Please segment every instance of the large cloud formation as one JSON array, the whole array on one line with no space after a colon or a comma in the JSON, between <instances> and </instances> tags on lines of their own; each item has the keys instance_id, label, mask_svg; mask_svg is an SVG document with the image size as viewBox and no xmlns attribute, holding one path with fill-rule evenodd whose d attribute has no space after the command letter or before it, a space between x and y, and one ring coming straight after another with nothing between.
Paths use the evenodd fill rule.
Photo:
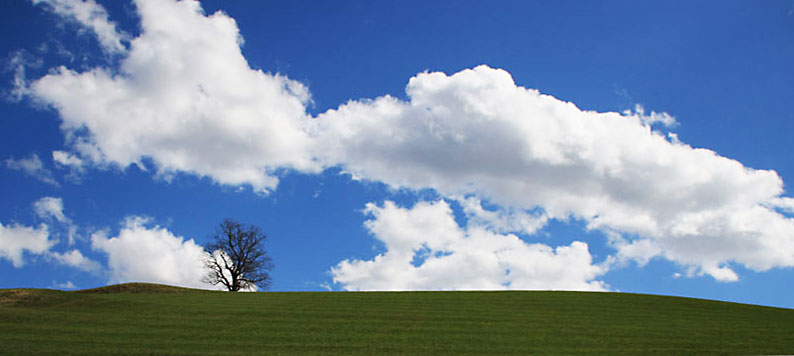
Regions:
<instances>
[{"instance_id":1,"label":"large cloud formation","mask_svg":"<svg viewBox=\"0 0 794 356\"><path fill-rule=\"evenodd\" d=\"M251 69L241 52L242 38L234 20L220 12L206 16L197 2L138 0L136 4L141 18L141 35L129 40L129 49L105 49L121 55L119 68L99 67L81 72L62 67L29 84L26 93L58 110L70 152L59 153L84 164L125 166L151 162L162 177L181 172L209 177L220 184L249 185L260 192L275 189L280 168L315 173L329 167L341 167L355 177L410 189L436 189L443 197L460 201L475 224L494 235L486 238L469 228L458 231L468 237L449 240L449 251L469 251L462 245L473 239L496 247L512 239L510 232L534 233L551 219L578 219L606 234L616 253L613 260L644 262L659 256L684 266L690 275L708 275L725 282L739 278L729 265L738 264L757 271L794 266L794 220L784 211L794 206L792 199L783 196L783 180L772 170L755 170L706 149L692 147L651 129L653 124L670 124L675 120L663 113L600 113L581 110L573 104L516 84L508 71L482 66L452 74L426 72L409 79L406 101L387 96L350 102L312 118L305 111L311 96L303 85L286 77ZM334 269L344 276L377 275L384 264L345 261ZM360 277L338 280L356 288L371 285ZM406 251L389 249L381 258ZM370 208L371 213L392 211L388 208ZM563 247L580 252L582 245ZM373 231L377 239L390 236ZM495 208L484 210L481 201ZM592 273L581 281L594 281Z\"/></svg>"},{"instance_id":2,"label":"large cloud formation","mask_svg":"<svg viewBox=\"0 0 794 356\"><path fill-rule=\"evenodd\" d=\"M507 71L481 66L448 76L442 73L422 73L411 79L407 88L408 102L387 96L370 101L351 102L318 117L324 135L318 139L329 164L339 163L354 175L412 189L432 188L447 196L476 195L502 206L529 209L541 208L545 217L553 219L575 218L585 220L590 228L608 232L620 257L642 262L659 255L695 269L692 273L708 274L723 281L735 279L725 264L733 260L759 272L773 267L794 265L794 221L773 209L784 204L782 179L773 171L749 169L737 161L722 157L707 149L696 149L653 131L642 114L597 113L579 110L575 105L516 85Z\"/></svg>"},{"instance_id":3,"label":"large cloud formation","mask_svg":"<svg viewBox=\"0 0 794 356\"><path fill-rule=\"evenodd\" d=\"M235 21L222 13L204 17L198 1L157 1L146 0L135 2L141 17L141 35L133 39L117 71L102 67L80 72L62 67L30 84L32 95L57 109L63 121L61 126L76 154L71 160L88 160L98 165L143 165L143 159L151 159L160 174L166 177L180 171L209 177L221 184L238 185L248 184L261 191L275 188L278 180L272 172L283 167L315 172L319 167L308 154L309 141L306 127L310 123L304 105L310 98L304 86L283 76L267 74L250 68L240 49L241 39Z\"/></svg>"}]
</instances>

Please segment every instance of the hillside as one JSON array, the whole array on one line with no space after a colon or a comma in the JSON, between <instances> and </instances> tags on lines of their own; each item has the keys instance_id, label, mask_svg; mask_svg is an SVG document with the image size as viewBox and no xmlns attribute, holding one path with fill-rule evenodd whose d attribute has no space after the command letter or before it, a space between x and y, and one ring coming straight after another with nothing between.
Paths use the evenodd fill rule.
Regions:
<instances>
[{"instance_id":1,"label":"hillside","mask_svg":"<svg viewBox=\"0 0 794 356\"><path fill-rule=\"evenodd\" d=\"M4 354L71 355L141 354L174 355L399 355L483 355L570 354L611 355L732 354L794 354L794 310L682 298L614 293L550 292L423 292L377 293L234 293L212 292L145 284L128 284L87 291L69 292L29 289L0 290L0 345Z\"/></svg>"}]
</instances>

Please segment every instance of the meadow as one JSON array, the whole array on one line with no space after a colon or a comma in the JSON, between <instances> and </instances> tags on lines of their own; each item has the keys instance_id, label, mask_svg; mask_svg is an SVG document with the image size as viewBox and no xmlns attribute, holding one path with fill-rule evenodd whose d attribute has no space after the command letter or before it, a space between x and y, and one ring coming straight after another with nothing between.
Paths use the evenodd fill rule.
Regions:
<instances>
[{"instance_id":1,"label":"meadow","mask_svg":"<svg viewBox=\"0 0 794 356\"><path fill-rule=\"evenodd\" d=\"M522 291L510 292L363 292L235 293L200 291L148 284L126 284L93 290L70 292L35 289L0 289L0 354L19 355L353 355L731 355L794 354L794 310L676 297L612 293Z\"/></svg>"}]
</instances>

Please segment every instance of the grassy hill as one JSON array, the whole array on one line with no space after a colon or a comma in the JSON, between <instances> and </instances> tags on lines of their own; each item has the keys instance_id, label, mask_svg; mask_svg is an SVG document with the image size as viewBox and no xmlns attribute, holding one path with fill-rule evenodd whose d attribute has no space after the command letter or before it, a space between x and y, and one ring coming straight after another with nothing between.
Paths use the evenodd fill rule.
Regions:
<instances>
[{"instance_id":1,"label":"grassy hill","mask_svg":"<svg viewBox=\"0 0 794 356\"><path fill-rule=\"evenodd\" d=\"M562 354L621 355L710 355L794 354L794 310L673 297L611 293L551 292L415 292L393 293L233 293L201 291L150 284L127 284L77 292L28 289L0 290L0 354L73 355L104 355L127 354L158 355L492 355Z\"/></svg>"}]
</instances>

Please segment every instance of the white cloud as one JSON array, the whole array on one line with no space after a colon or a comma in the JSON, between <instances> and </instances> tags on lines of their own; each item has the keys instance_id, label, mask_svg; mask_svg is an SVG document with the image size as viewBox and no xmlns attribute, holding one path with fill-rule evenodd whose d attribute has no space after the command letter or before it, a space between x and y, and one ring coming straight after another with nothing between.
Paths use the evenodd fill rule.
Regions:
<instances>
[{"instance_id":1,"label":"white cloud","mask_svg":"<svg viewBox=\"0 0 794 356\"><path fill-rule=\"evenodd\" d=\"M12 87L8 94L7 98L13 102L19 102L25 97L31 94L28 89L29 84L27 79L26 72L26 68L40 68L44 64L42 59L35 56L26 50L18 50L11 53L5 63L5 70L9 72L13 72Z\"/></svg>"},{"instance_id":2,"label":"white cloud","mask_svg":"<svg viewBox=\"0 0 794 356\"><path fill-rule=\"evenodd\" d=\"M198 2L188 0L180 2L141 0L136 2L141 18L142 35L131 40L130 52L122 60L118 75L100 67L80 73L63 67L29 85L32 95L57 109L63 121L62 128L76 154L59 154L58 163L74 163L88 161L94 164L126 166L151 159L161 176L167 177L179 171L209 177L221 184L250 185L259 192L275 188L278 181L273 171L284 168L318 172L319 167L308 153L310 120L303 105L310 99L304 86L283 76L264 73L250 68L240 50L241 39L235 21L221 12L205 17Z\"/></svg>"},{"instance_id":3,"label":"white cloud","mask_svg":"<svg viewBox=\"0 0 794 356\"><path fill-rule=\"evenodd\" d=\"M122 53L127 50L121 41L126 40L127 35L117 31L115 24L109 20L106 10L100 5L93 0L31 0L34 5L44 4L44 6L56 14L72 21L74 21L91 31L96 35L102 48L107 52L111 54Z\"/></svg>"},{"instance_id":4,"label":"white cloud","mask_svg":"<svg viewBox=\"0 0 794 356\"><path fill-rule=\"evenodd\" d=\"M65 290L70 290L77 289L77 287L73 282L69 281L67 281L63 283L58 283L54 281L53 280L52 288L60 289Z\"/></svg>"},{"instance_id":5,"label":"white cloud","mask_svg":"<svg viewBox=\"0 0 794 356\"><path fill-rule=\"evenodd\" d=\"M79 170L85 165L84 161L78 157L68 152L57 150L52 152L53 160L56 164L68 167L72 167Z\"/></svg>"},{"instance_id":6,"label":"white cloud","mask_svg":"<svg viewBox=\"0 0 794 356\"><path fill-rule=\"evenodd\" d=\"M85 160L82 159L76 155L69 152L58 150L52 151L52 158L57 168L68 168L70 172L66 177L68 179L76 183L80 182L85 171L88 165Z\"/></svg>"},{"instance_id":7,"label":"white cloud","mask_svg":"<svg viewBox=\"0 0 794 356\"><path fill-rule=\"evenodd\" d=\"M144 218L138 217L130 217L125 222L123 227L117 236L108 238L105 232L99 232L91 235L91 242L92 248L102 251L108 255L109 283L134 282L149 282L206 289L212 287L201 282L201 278L206 274L203 263L206 253L201 246L197 245L192 239L186 240L159 226L147 226L148 221Z\"/></svg>"},{"instance_id":8,"label":"white cloud","mask_svg":"<svg viewBox=\"0 0 794 356\"><path fill-rule=\"evenodd\" d=\"M659 113L652 111L646 115L645 110L643 106L639 104L636 104L633 112L629 111L623 114L627 116L636 115L644 125L649 126L656 124L660 124L666 127L673 127L678 124L674 117L667 113Z\"/></svg>"},{"instance_id":9,"label":"white cloud","mask_svg":"<svg viewBox=\"0 0 794 356\"><path fill-rule=\"evenodd\" d=\"M502 207L497 210L484 209L482 201L476 197L456 198L468 220L468 226L476 226L499 233L515 233L534 234L548 222L548 216L542 213L531 214L521 209L509 208Z\"/></svg>"},{"instance_id":10,"label":"white cloud","mask_svg":"<svg viewBox=\"0 0 794 356\"><path fill-rule=\"evenodd\" d=\"M63 202L61 198L53 197L43 197L34 203L34 210L40 218L53 218L61 223L71 224L71 220L63 214Z\"/></svg>"},{"instance_id":11,"label":"white cloud","mask_svg":"<svg viewBox=\"0 0 794 356\"><path fill-rule=\"evenodd\" d=\"M50 251L49 256L56 261L62 264L76 268L88 272L93 272L101 270L102 266L98 262L94 261L89 258L84 256L80 251L74 249L65 253L51 252Z\"/></svg>"},{"instance_id":12,"label":"white cloud","mask_svg":"<svg viewBox=\"0 0 794 356\"><path fill-rule=\"evenodd\" d=\"M711 276L716 280L720 282L735 282L739 280L738 276L733 270L726 266L710 265L706 265L701 268L700 275L707 274Z\"/></svg>"},{"instance_id":13,"label":"white cloud","mask_svg":"<svg viewBox=\"0 0 794 356\"><path fill-rule=\"evenodd\" d=\"M772 209L777 206L790 207L783 197L782 179L773 171L751 169L711 151L670 141L649 127L655 121L669 125L675 122L665 114L646 115L641 107L634 114L600 113L580 110L575 105L516 85L507 71L481 66L449 76L442 73L422 73L411 79L407 88L408 102L387 96L365 101L353 101L319 116L318 154L327 165L339 164L356 177L414 189L433 188L445 196L474 196L511 211L542 211L541 217L565 220L572 217L586 221L589 228L637 238L638 242L615 244L619 254L645 261L657 255L722 280L730 280L727 264L736 262L759 272L774 267L794 266L794 221ZM490 220L495 227L507 223L491 214Z\"/></svg>"},{"instance_id":14,"label":"white cloud","mask_svg":"<svg viewBox=\"0 0 794 356\"><path fill-rule=\"evenodd\" d=\"M652 129L653 125L675 126L676 120L667 113L646 112L640 105L627 114L585 111L568 102L516 85L508 71L481 66L450 75L436 72L420 73L408 81L406 101L387 96L350 102L313 119L304 110L310 95L304 86L285 77L251 69L240 51L242 40L234 20L219 12L206 17L197 2L140 0L136 2L141 19L141 36L130 40L130 49L118 68L95 68L82 73L62 67L31 83L26 93L58 110L73 162L124 167L150 159L161 177L183 172L209 177L220 184L249 185L258 191L273 190L279 182L274 172L284 168L314 173L338 165L356 177L409 189L434 189L447 198L474 197L466 213L487 234L538 230L549 219L567 220L573 217L609 234L618 259L644 263L654 257L667 258L698 275L706 274L723 281L735 280L732 263L757 271L794 266L794 221L782 212L794 205L783 193L783 180L772 170L754 170L710 150L688 146L671 133L666 136ZM482 200L494 205L494 209L482 209Z\"/></svg>"},{"instance_id":15,"label":"white cloud","mask_svg":"<svg viewBox=\"0 0 794 356\"><path fill-rule=\"evenodd\" d=\"M4 227L0 223L0 257L10 260L14 267L21 267L25 265L24 253L43 256L53 261L85 271L97 271L101 269L100 264L83 255L80 251L75 249L63 253L50 250L57 244L57 240L52 238L49 225L43 223L37 228L16 224ZM60 198L50 197L45 197L40 199L33 204L34 211L42 219L52 219L68 227L69 235L69 244L73 244L76 228L71 221L63 212L63 203Z\"/></svg>"},{"instance_id":16,"label":"white cloud","mask_svg":"<svg viewBox=\"0 0 794 356\"><path fill-rule=\"evenodd\" d=\"M768 206L771 208L777 208L790 214L794 214L794 199L787 197L782 197L773 199L768 202Z\"/></svg>"},{"instance_id":17,"label":"white cloud","mask_svg":"<svg viewBox=\"0 0 794 356\"><path fill-rule=\"evenodd\" d=\"M37 154L33 153L30 157L22 159L14 159L10 158L5 161L6 167L9 169L21 171L28 175L48 184L55 186L59 186L59 183L54 178L52 172L45 168L43 163L40 159Z\"/></svg>"},{"instance_id":18,"label":"white cloud","mask_svg":"<svg viewBox=\"0 0 794 356\"><path fill-rule=\"evenodd\" d=\"M366 211L375 218L364 223L373 236L385 244L386 251L370 260L344 260L330 270L334 280L348 290L466 290L533 289L575 290L605 290L607 285L596 279L607 271L605 267L594 265L586 243L577 241L568 246L552 247L542 244L528 244L513 234L505 235L497 234L478 227L463 229L456 223L449 206L444 200L431 203L421 202L409 209L399 207L388 201L381 207L368 203Z\"/></svg>"},{"instance_id":19,"label":"white cloud","mask_svg":"<svg viewBox=\"0 0 794 356\"><path fill-rule=\"evenodd\" d=\"M0 258L4 258L10 261L14 267L20 268L25 265L24 253L39 255L47 252L56 242L49 239L49 234L47 226L42 224L37 228L15 224L8 226L4 226L0 222Z\"/></svg>"},{"instance_id":20,"label":"white cloud","mask_svg":"<svg viewBox=\"0 0 794 356\"><path fill-rule=\"evenodd\" d=\"M65 225L68 229L68 242L70 245L74 243L77 228L68 217L66 217L63 211L63 202L61 198L53 197L43 197L34 203L34 210L39 217L43 219L54 219L59 223Z\"/></svg>"}]
</instances>

